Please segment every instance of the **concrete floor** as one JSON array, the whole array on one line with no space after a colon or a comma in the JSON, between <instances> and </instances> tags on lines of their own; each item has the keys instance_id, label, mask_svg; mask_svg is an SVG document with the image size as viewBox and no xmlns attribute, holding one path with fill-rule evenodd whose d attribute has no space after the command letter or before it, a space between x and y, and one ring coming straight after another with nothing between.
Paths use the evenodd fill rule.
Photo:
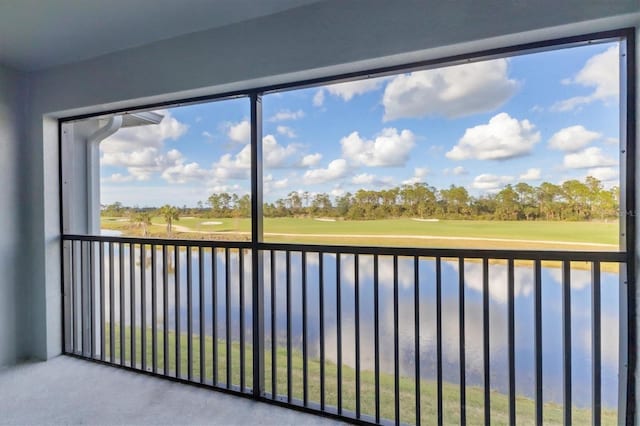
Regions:
<instances>
[{"instance_id":1,"label":"concrete floor","mask_svg":"<svg viewBox=\"0 0 640 426\"><path fill-rule=\"evenodd\" d=\"M60 356L47 362L27 363L6 369L0 370L0 425L88 424L183 425L248 425L252 424L291 425L335 425L340 423L328 419L192 386L177 383L65 356Z\"/></svg>"}]
</instances>

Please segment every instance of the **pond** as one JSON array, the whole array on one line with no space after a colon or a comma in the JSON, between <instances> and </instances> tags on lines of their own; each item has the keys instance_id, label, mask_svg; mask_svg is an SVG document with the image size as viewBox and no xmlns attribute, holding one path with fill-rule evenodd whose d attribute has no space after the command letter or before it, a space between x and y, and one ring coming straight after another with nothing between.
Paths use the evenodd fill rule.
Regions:
<instances>
[{"instance_id":1,"label":"pond","mask_svg":"<svg viewBox=\"0 0 640 426\"><path fill-rule=\"evenodd\" d=\"M571 270L571 326L573 403L579 407L589 407L591 403L591 271L575 261ZM562 274L560 268L542 266L543 400L562 404ZM533 262L515 265L515 362L517 394L534 398L534 337ZM619 273L603 271L601 292L602 330L602 406L614 410L617 406L618 364ZM483 335L482 264L468 258L464 263L466 379L467 386L483 386ZM508 392L507 343L507 264L491 263L489 267L491 388L501 393ZM451 383L459 383L459 264L457 260L442 260L443 379ZM422 378L432 380L436 378L436 325L435 260L422 257L419 262L420 354ZM401 257L398 262L400 374L408 376L414 375L414 259ZM393 350L394 338L393 282L394 272L392 256L379 256L379 299L380 368L382 372L394 374ZM373 255L360 255L358 260L361 362L362 370L374 370L374 332ZM274 336L279 346L286 347L286 253L275 252L276 331L271 330L271 259L267 252L264 257L265 279L265 344L269 347ZM340 264L342 363L355 367L355 256L342 254ZM216 316L218 338L225 338L225 255L218 249L214 264L211 249L204 249L203 257L205 328L207 335L211 335L214 312L212 302L212 268L216 269ZM337 328L336 255L325 254L323 258L324 338L326 360L337 362ZM306 263L307 289L307 336L309 357L318 358L320 353L319 258L318 253L308 253ZM181 320L180 331L186 334L187 312L187 249L179 250L180 307L175 306L175 251L170 247L167 258L169 329L175 329L175 310L179 309ZM302 255L294 251L290 256L292 343L294 349L302 351ZM229 250L230 303L232 339L239 340L239 251ZM251 253L245 250L243 262L245 342L251 342ZM199 250L193 249L191 255L194 334L199 331ZM158 248L156 265L158 329L162 328L163 253ZM147 306L151 305L151 250L147 248L145 265ZM116 319L119 311L118 254L117 247L114 254L115 303ZM139 251L137 247L134 257L136 264L135 300L140 302ZM124 271L129 271L129 251L124 245ZM105 283L109 282L109 267L105 256ZM147 325L151 324L151 309L147 308ZM129 306L129 291L125 291L125 306ZM129 288L129 275L125 273L125 288ZM140 325L139 307L135 324ZM130 322L128 307L125 319ZM612 264L606 271L615 271Z\"/></svg>"}]
</instances>

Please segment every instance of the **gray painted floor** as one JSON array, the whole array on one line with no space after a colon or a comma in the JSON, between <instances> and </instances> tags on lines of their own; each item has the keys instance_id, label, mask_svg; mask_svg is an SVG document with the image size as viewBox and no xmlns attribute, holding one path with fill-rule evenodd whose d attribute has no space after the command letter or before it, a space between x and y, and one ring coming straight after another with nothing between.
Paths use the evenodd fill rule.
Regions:
<instances>
[{"instance_id":1,"label":"gray painted floor","mask_svg":"<svg viewBox=\"0 0 640 426\"><path fill-rule=\"evenodd\" d=\"M78 424L139 425L161 424L168 425L188 424L209 425L245 425L249 424L294 425L335 425L340 423L324 418L187 385L177 383L73 358L61 356L47 362L27 363L0 371L0 424L7 425Z\"/></svg>"}]
</instances>

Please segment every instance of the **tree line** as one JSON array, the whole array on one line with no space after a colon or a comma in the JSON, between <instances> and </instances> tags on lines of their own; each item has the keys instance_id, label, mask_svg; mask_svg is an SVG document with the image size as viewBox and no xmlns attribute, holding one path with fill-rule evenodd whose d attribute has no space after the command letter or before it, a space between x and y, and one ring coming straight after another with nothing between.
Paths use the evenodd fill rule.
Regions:
<instances>
[{"instance_id":1,"label":"tree line","mask_svg":"<svg viewBox=\"0 0 640 426\"><path fill-rule=\"evenodd\" d=\"M331 217L352 220L368 220L406 217L423 218L502 220L528 220L573 221L614 219L618 218L620 192L618 187L606 189L600 180L588 175L584 180L568 180L561 184L544 182L536 187L524 182L508 185L496 192L477 196L471 196L465 187L453 185L445 189L438 189L425 183L419 183L378 190L360 190L332 198L329 194L291 191L287 196L263 205L264 217ZM251 217L251 196L224 192L212 193L205 202L199 202L197 208L177 208L177 217L186 215L216 218L237 217ZM103 209L103 215L116 216L154 209L130 209L116 203ZM163 216L169 206L165 206L158 211L165 209Z\"/></svg>"}]
</instances>

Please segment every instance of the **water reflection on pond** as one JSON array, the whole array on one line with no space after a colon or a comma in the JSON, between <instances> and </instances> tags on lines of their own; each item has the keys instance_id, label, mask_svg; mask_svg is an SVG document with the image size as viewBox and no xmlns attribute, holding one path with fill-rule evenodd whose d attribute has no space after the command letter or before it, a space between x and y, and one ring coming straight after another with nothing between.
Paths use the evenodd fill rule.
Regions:
<instances>
[{"instance_id":1,"label":"water reflection on pond","mask_svg":"<svg viewBox=\"0 0 640 426\"><path fill-rule=\"evenodd\" d=\"M585 407L591 404L591 271L574 263L571 271L572 379L574 405ZM542 266L543 400L562 403L562 319L561 268ZM534 336L533 263L526 263L516 265L514 273L516 383L517 393L534 398ZM503 394L508 391L507 346L507 268L505 263L489 264L491 388ZM602 402L604 407L615 408L617 404L619 275L613 272L602 272ZM483 343L482 264L468 259L465 263L465 337L467 385L483 386ZM458 260L442 260L443 370L444 381L459 383L459 327ZM434 259L422 258L419 263L420 307L420 356L422 378L436 379L436 338L435 263ZM412 258L398 258L400 373L407 376L414 375L414 264ZM381 371L392 374L394 370L393 262L391 257L379 256L379 322ZM374 334L373 255L359 255L359 267L361 367L363 371L374 369ZM341 301L342 363L355 367L355 256L342 254L340 263ZM216 313L218 338L225 338L225 255L219 250L214 263L210 249L203 252L205 330L209 336L212 331L212 268L217 270ZM336 255L326 254L323 259L325 352L327 360L337 362L336 295ZM309 356L316 358L320 355L319 280L319 256L311 252L307 257L307 335ZM290 254L291 291L292 347L302 351L302 261L300 252ZM278 345L286 346L286 264L284 252L276 252L276 337ZM232 339L239 339L239 271L238 250L231 250L228 265L231 295ZM251 343L251 253L244 251L245 339ZM181 332L186 333L187 306L187 250L179 250ZM170 248L167 253L169 328L174 329L175 303L175 252ZM193 328L199 330L199 250L192 249ZM265 339L268 348L273 334L270 326L271 310L270 255L265 255ZM156 270L159 287L163 285L163 253L158 248ZM145 267L147 287L151 281L151 256L147 248ZM158 329L162 327L162 291L158 291ZM114 254L115 282L118 283L119 254L117 248ZM129 271L129 251L124 247L124 270ZM115 308L118 313L119 285L115 285ZM140 281L137 277L135 299L140 301ZM139 250L135 250L135 263L139 266ZM125 290L125 305L129 307L129 293ZM151 303L151 292L146 290L147 304ZM151 320L151 310L147 308L147 325ZM131 322L126 308L126 323ZM109 272L105 262L106 283ZM136 324L140 325L139 310Z\"/></svg>"}]
</instances>

